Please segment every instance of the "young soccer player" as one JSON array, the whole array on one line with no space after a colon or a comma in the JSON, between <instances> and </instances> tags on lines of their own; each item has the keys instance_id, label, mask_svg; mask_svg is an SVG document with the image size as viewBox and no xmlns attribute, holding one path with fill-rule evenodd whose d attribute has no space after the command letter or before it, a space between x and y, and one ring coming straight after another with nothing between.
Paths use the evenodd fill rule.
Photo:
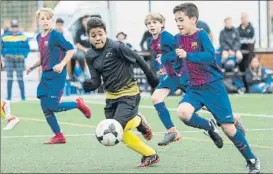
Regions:
<instances>
[{"instance_id":1,"label":"young soccer player","mask_svg":"<svg viewBox=\"0 0 273 174\"><path fill-rule=\"evenodd\" d=\"M235 128L230 101L229 100L228 95L222 82L222 75L220 70L216 63L214 48L208 36L204 30L198 30L196 25L199 15L198 9L194 3L185 3L175 7L173 11L180 34L178 37L180 48L176 49L176 53L184 62L185 74L189 80L189 85L186 94L180 103L177 110L178 115L185 124L189 126L206 130L215 143L220 149L223 145L223 142L220 136L213 129L214 126L207 120L198 116L196 113L203 105L212 113L217 122L222 128L225 133L238 149L247 162L247 165L249 169L249 173L260 173L260 162L253 153L245 137L242 133ZM161 60L163 63L165 60Z\"/></svg>"},{"instance_id":2,"label":"young soccer player","mask_svg":"<svg viewBox=\"0 0 273 174\"><path fill-rule=\"evenodd\" d=\"M152 95L152 99L154 106L158 113L160 119L163 124L168 131L165 135L163 140L158 143L159 146L164 146L174 141L178 141L181 137L179 133L173 123L169 111L164 102L164 101L169 94L175 92L179 85L179 78L176 73L175 69L172 67L173 62L169 62L164 65L159 64L156 59L159 56L169 56L168 53L175 50L173 42L173 35L168 32L164 30L165 26L165 19L163 15L159 13L152 12L147 15L145 19L145 24L148 30L152 36L148 41L150 49L152 50L153 60L152 59L154 69L159 77L160 83L156 88ZM170 55L176 57L175 53L174 55Z\"/></svg>"},{"instance_id":3,"label":"young soccer player","mask_svg":"<svg viewBox=\"0 0 273 174\"><path fill-rule=\"evenodd\" d=\"M106 25L99 17L92 17L88 23L87 31L92 47L87 52L86 59L89 69L92 78L87 80L83 83L84 90L88 92L97 89L101 84L101 76L103 81L103 85L106 91L106 105L104 109L106 119L112 118L117 120L124 128L123 141L125 145L143 156L142 157L139 167L147 167L159 162L159 157L155 150L147 145L137 136L130 129L136 128L143 135L146 140L151 140L152 136L152 132L145 119L137 113L140 100L140 92L135 79L134 78L133 66L136 62L145 74L149 83L152 87L156 87L158 84L158 80L155 73L154 75L147 63L136 53L123 43L118 41L114 41L106 37Z\"/></svg>"},{"instance_id":4,"label":"young soccer player","mask_svg":"<svg viewBox=\"0 0 273 174\"><path fill-rule=\"evenodd\" d=\"M19 118L11 114L10 108L10 104L9 101L1 101L1 119L3 120L7 120L8 123L7 124L3 129L4 130L9 130L13 129L15 125L19 123Z\"/></svg>"},{"instance_id":5,"label":"young soccer player","mask_svg":"<svg viewBox=\"0 0 273 174\"><path fill-rule=\"evenodd\" d=\"M48 123L55 135L54 137L44 143L45 144L55 144L66 143L66 139L61 131L61 130L54 113L59 112L65 111L77 108L84 114L86 118L91 118L91 112L87 105L84 102L82 98L77 98L76 101L66 102L60 102L61 97L63 93L67 72L65 68L67 63L71 58L74 53L73 45L67 41L62 34L53 29L54 18L54 14L51 8L43 8L37 11L36 15L38 22L42 29L42 32L37 35L37 40L39 45L40 55L40 59L31 67L27 69L27 74L41 65L42 67L42 71L41 80L37 90L37 96L40 100L41 107Z\"/></svg>"}]
</instances>

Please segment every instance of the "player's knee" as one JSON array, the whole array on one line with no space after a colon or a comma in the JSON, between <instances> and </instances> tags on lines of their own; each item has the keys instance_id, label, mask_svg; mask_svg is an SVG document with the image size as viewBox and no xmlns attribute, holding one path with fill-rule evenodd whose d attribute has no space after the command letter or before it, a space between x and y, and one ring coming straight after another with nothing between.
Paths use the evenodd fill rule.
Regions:
<instances>
[{"instance_id":1,"label":"player's knee","mask_svg":"<svg viewBox=\"0 0 273 174\"><path fill-rule=\"evenodd\" d=\"M44 113L51 113L58 112L58 105L51 105L45 104L47 105L43 105L42 108Z\"/></svg>"},{"instance_id":2,"label":"player's knee","mask_svg":"<svg viewBox=\"0 0 273 174\"><path fill-rule=\"evenodd\" d=\"M164 99L168 96L169 92L169 89L162 89L158 90L159 89L155 90L151 97L153 103L156 104L164 101Z\"/></svg>"},{"instance_id":3,"label":"player's knee","mask_svg":"<svg viewBox=\"0 0 273 174\"><path fill-rule=\"evenodd\" d=\"M48 111L48 108L44 107L42 108L43 112L43 113L46 118L51 116L52 114L53 116L53 111L52 113L49 109Z\"/></svg>"},{"instance_id":4,"label":"player's knee","mask_svg":"<svg viewBox=\"0 0 273 174\"><path fill-rule=\"evenodd\" d=\"M162 96L161 98L159 95L153 94L151 97L153 103L156 104L162 102L163 102Z\"/></svg>"},{"instance_id":5,"label":"player's knee","mask_svg":"<svg viewBox=\"0 0 273 174\"><path fill-rule=\"evenodd\" d=\"M236 133L236 129L234 123L223 123L225 124L221 124L221 127L225 134L229 137L233 137Z\"/></svg>"},{"instance_id":6,"label":"player's knee","mask_svg":"<svg viewBox=\"0 0 273 174\"><path fill-rule=\"evenodd\" d=\"M185 121L189 121L194 111L194 109L191 104L187 103L181 103L177 109L177 114L180 120Z\"/></svg>"}]
</instances>

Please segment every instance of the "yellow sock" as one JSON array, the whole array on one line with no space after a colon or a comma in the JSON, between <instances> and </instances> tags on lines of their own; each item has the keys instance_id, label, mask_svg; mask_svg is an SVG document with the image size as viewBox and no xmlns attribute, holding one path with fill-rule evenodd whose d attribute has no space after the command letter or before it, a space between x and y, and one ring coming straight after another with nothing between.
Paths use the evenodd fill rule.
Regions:
<instances>
[{"instance_id":1,"label":"yellow sock","mask_svg":"<svg viewBox=\"0 0 273 174\"><path fill-rule=\"evenodd\" d=\"M138 153L139 153L144 156L149 156L156 153L154 149L153 149L149 146L142 142L140 138L132 133L130 130L130 129L135 128L141 123L141 118L138 116L136 116L128 122L125 127L123 135L123 141L125 145Z\"/></svg>"},{"instance_id":2,"label":"yellow sock","mask_svg":"<svg viewBox=\"0 0 273 174\"><path fill-rule=\"evenodd\" d=\"M139 126L141 122L141 118L139 116L135 116L134 118L129 121L128 122L126 125L124 130L129 130L135 128Z\"/></svg>"},{"instance_id":3,"label":"yellow sock","mask_svg":"<svg viewBox=\"0 0 273 174\"><path fill-rule=\"evenodd\" d=\"M142 142L140 138L132 133L130 130L125 130L123 134L123 141L125 145L138 153L144 156L149 156L156 153L154 149L153 149L149 146Z\"/></svg>"}]
</instances>

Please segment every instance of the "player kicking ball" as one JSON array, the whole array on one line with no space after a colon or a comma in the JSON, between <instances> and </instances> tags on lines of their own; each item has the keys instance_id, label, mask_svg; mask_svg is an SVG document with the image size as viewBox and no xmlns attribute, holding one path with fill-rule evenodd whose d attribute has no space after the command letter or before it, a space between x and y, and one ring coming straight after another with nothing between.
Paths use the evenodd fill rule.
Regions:
<instances>
[{"instance_id":1,"label":"player kicking ball","mask_svg":"<svg viewBox=\"0 0 273 174\"><path fill-rule=\"evenodd\" d=\"M87 31L92 47L87 51L86 60L92 79L84 80L83 87L86 92L96 90L101 84L101 78L103 81L103 85L106 91L106 105L104 109L106 119L115 119L121 124L124 130L122 140L125 145L142 156L140 163L137 167L147 167L155 164L159 162L159 156L155 150L143 142L131 130L135 128L143 135L146 140L151 140L152 136L152 132L143 116L139 115L138 110L140 99L140 90L134 77L133 66L135 63L142 69L146 76L149 83L152 87L156 87L158 84L158 80L155 73L154 75L147 63L142 58L123 43L109 39L106 35L106 25L100 18L92 17L87 24Z\"/></svg>"},{"instance_id":2,"label":"player kicking ball","mask_svg":"<svg viewBox=\"0 0 273 174\"><path fill-rule=\"evenodd\" d=\"M1 101L1 120L5 120L7 121L7 125L2 129L5 130L10 130L14 128L19 122L19 118L11 114L10 103L9 101Z\"/></svg>"}]
</instances>

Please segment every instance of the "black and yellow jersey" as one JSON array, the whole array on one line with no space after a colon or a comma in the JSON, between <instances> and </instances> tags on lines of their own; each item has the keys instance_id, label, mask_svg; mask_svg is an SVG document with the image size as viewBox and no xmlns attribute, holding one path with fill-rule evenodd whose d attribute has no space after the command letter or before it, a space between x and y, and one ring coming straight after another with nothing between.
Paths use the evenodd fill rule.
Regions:
<instances>
[{"instance_id":1,"label":"black and yellow jersey","mask_svg":"<svg viewBox=\"0 0 273 174\"><path fill-rule=\"evenodd\" d=\"M153 86L157 85L158 81L156 76L151 70L147 63L135 52L129 48L123 43L118 41L114 41L108 38L104 48L100 49L94 49L93 47L88 50L86 56L86 61L91 75L91 79L87 80L84 84L85 91L92 91L98 88L101 84L101 79L102 77L104 87L106 91L106 98L111 99L118 98L124 96L131 96L139 94L139 89L137 85L136 79L134 77L133 66L136 62L145 74L149 83Z\"/></svg>"}]
</instances>

